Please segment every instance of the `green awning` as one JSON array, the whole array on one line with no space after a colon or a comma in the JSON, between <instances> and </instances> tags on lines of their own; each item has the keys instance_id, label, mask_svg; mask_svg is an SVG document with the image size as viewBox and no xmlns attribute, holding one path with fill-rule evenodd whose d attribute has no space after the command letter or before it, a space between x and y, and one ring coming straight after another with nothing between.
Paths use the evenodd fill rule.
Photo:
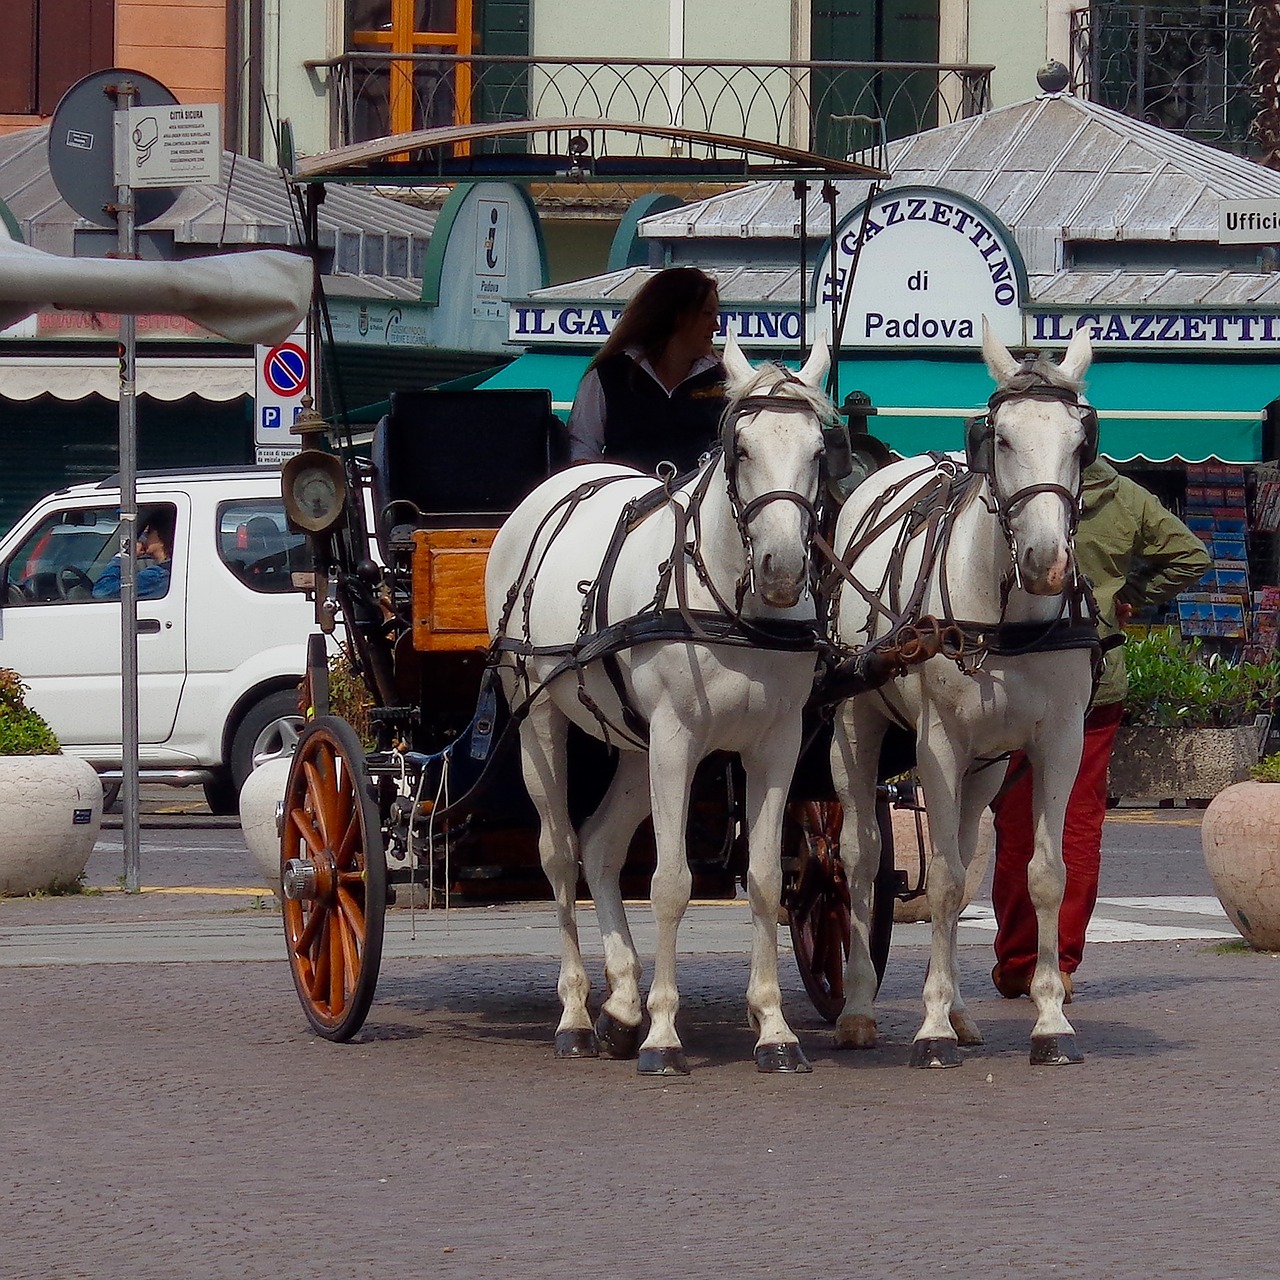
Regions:
<instances>
[{"instance_id":1,"label":"green awning","mask_svg":"<svg viewBox=\"0 0 1280 1280\"><path fill-rule=\"evenodd\" d=\"M569 354L532 352L523 354L481 384L485 389L547 389L551 392L553 410L562 418L567 418L579 383L592 357L588 354Z\"/></svg>"},{"instance_id":2,"label":"green awning","mask_svg":"<svg viewBox=\"0 0 1280 1280\"><path fill-rule=\"evenodd\" d=\"M1113 360L1104 356L1092 366L1086 378L1088 399L1099 412L1102 452L1112 460L1191 461L1258 462L1262 456L1262 418L1267 405L1280 396L1280 362L1215 361L1195 362ZM933 449L962 449L965 418L984 408L993 385L981 360L852 358L840 361L840 398L855 390L866 392L880 412L870 421L873 432L903 456Z\"/></svg>"},{"instance_id":3,"label":"green awning","mask_svg":"<svg viewBox=\"0 0 1280 1280\"><path fill-rule=\"evenodd\" d=\"M1102 453L1115 460L1256 462L1262 458L1262 418L1267 405L1280 396L1280 363L1221 359L1210 362L1114 359L1104 355L1090 369L1087 380L1088 399L1099 411ZM840 362L840 398L855 390L867 393L878 412L870 421L871 430L904 457L930 450L963 449L964 419L983 409L993 385L980 358L846 357ZM524 354L482 384L494 388L549 388L556 413L566 417L590 354L535 352Z\"/></svg>"}]
</instances>

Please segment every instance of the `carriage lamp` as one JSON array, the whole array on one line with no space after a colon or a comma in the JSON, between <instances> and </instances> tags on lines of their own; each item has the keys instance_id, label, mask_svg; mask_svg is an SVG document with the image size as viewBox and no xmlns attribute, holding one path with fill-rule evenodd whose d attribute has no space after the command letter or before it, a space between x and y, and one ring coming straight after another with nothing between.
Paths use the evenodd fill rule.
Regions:
<instances>
[{"instance_id":1,"label":"carriage lamp","mask_svg":"<svg viewBox=\"0 0 1280 1280\"><path fill-rule=\"evenodd\" d=\"M346 481L342 462L333 455L318 449L305 449L285 462L282 472L282 489L286 514L291 525L307 533L320 534L330 531L343 516L346 494Z\"/></svg>"}]
</instances>

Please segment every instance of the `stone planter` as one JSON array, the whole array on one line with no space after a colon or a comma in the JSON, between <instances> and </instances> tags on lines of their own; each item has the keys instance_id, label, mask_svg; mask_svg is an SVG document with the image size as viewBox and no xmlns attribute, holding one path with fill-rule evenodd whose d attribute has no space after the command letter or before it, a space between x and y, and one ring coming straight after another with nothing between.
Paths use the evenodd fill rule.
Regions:
<instances>
[{"instance_id":1,"label":"stone planter","mask_svg":"<svg viewBox=\"0 0 1280 1280\"><path fill-rule=\"evenodd\" d=\"M22 895L75 884L83 873L101 828L103 789L97 773L85 760L63 755L0 757L0 895Z\"/></svg>"},{"instance_id":2,"label":"stone planter","mask_svg":"<svg viewBox=\"0 0 1280 1280\"><path fill-rule=\"evenodd\" d=\"M1231 921L1253 949L1271 951L1280 950L1280 784L1246 781L1223 789L1206 809L1200 831L1206 866L1216 894Z\"/></svg>"},{"instance_id":3,"label":"stone planter","mask_svg":"<svg viewBox=\"0 0 1280 1280\"><path fill-rule=\"evenodd\" d=\"M913 889L920 880L919 844L914 811L891 808L894 837L895 866L907 874L909 884ZM980 821L976 851L967 873L961 908L967 906L981 887L994 849L994 824L990 809L984 811ZM926 922L931 919L927 898L923 894L906 902L896 901L894 908L894 922L900 924ZM927 817L922 811L920 815L926 855L930 849Z\"/></svg>"},{"instance_id":4,"label":"stone planter","mask_svg":"<svg viewBox=\"0 0 1280 1280\"><path fill-rule=\"evenodd\" d=\"M281 840L277 827L277 808L284 796L291 764L291 757L280 757L265 761L248 776L240 792L239 807L243 835L260 878L277 897L281 898L280 865Z\"/></svg>"},{"instance_id":5,"label":"stone planter","mask_svg":"<svg viewBox=\"0 0 1280 1280\"><path fill-rule=\"evenodd\" d=\"M1260 731L1253 724L1223 729L1181 729L1126 725L1119 728L1110 761L1108 793L1114 798L1200 800L1209 801L1223 789L1248 778L1250 769L1259 759Z\"/></svg>"}]
</instances>

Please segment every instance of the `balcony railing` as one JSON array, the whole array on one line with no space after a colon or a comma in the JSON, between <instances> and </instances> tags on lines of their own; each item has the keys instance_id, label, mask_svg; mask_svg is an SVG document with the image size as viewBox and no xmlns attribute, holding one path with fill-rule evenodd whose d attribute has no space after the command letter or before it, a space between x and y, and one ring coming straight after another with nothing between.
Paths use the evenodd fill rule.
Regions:
<instances>
[{"instance_id":1,"label":"balcony railing","mask_svg":"<svg viewBox=\"0 0 1280 1280\"><path fill-rule=\"evenodd\" d=\"M1073 87L1077 93L1103 105L1181 135L1241 154L1253 149L1252 125L1258 106L1251 68L1248 2L1239 0L1188 7L1114 3L1096 0L1086 9L1072 13Z\"/></svg>"},{"instance_id":2,"label":"balcony railing","mask_svg":"<svg viewBox=\"0 0 1280 1280\"><path fill-rule=\"evenodd\" d=\"M829 157L853 156L872 164L885 141L979 113L990 107L990 66L845 61L759 62L546 58L354 53L307 66L328 73L334 146L390 135L392 121L411 121L411 128L536 118L583 117L678 126L812 150ZM638 153L655 144L636 143Z\"/></svg>"}]
</instances>

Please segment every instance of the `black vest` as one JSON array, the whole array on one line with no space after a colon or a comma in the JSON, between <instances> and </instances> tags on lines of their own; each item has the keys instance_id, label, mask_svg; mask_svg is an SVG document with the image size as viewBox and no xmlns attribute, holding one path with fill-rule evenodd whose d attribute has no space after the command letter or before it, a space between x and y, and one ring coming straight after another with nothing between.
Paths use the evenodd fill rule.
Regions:
<instances>
[{"instance_id":1,"label":"black vest","mask_svg":"<svg viewBox=\"0 0 1280 1280\"><path fill-rule=\"evenodd\" d=\"M623 352L601 361L596 367L605 399L604 459L622 462L653 473L661 461L672 462L680 475L694 469L700 456L717 443L720 418L725 407L724 370L720 363L684 381L670 397L655 378Z\"/></svg>"}]
</instances>

